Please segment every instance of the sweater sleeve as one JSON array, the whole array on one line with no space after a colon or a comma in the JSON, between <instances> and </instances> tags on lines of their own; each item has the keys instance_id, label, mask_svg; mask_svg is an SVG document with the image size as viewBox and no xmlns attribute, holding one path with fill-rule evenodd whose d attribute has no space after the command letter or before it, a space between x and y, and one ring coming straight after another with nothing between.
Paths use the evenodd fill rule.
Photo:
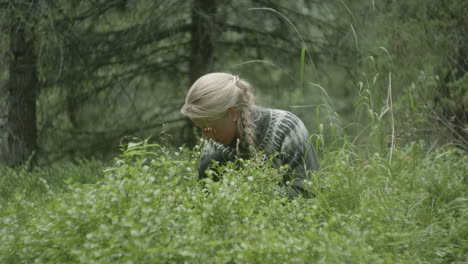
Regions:
<instances>
[{"instance_id":1,"label":"sweater sleeve","mask_svg":"<svg viewBox=\"0 0 468 264\"><path fill-rule=\"evenodd\" d=\"M223 145L214 141L214 140L210 139L205 141L204 146L204 150L200 157L200 165L198 169L198 173L199 179L207 178L206 170L210 168L216 161L221 165L225 164L226 162L234 160L236 156L233 148ZM219 177L215 176L214 180L219 180Z\"/></svg>"},{"instance_id":2,"label":"sweater sleeve","mask_svg":"<svg viewBox=\"0 0 468 264\"><path fill-rule=\"evenodd\" d=\"M310 179L309 171L316 171L319 167L318 161L312 144L309 140L309 134L303 123L299 118L295 117L296 121L296 125L286 135L282 141L280 154L277 161L279 165L289 165L289 168L287 172L283 177L282 184L287 187L289 197L295 197L300 193L307 194L308 189L304 181Z\"/></svg>"}]
</instances>

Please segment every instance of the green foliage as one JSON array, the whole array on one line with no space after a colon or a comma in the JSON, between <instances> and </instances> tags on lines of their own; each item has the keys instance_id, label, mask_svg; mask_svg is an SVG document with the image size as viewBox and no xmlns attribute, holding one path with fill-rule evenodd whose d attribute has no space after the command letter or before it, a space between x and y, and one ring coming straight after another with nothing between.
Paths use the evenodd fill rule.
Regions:
<instances>
[{"instance_id":1,"label":"green foliage","mask_svg":"<svg viewBox=\"0 0 468 264\"><path fill-rule=\"evenodd\" d=\"M323 154L321 171L312 175L311 186L315 194L314 198L289 200L275 189L282 171L272 167L270 163L256 160L243 160L214 168L224 179L218 183L209 179L199 182L195 169L199 156L199 145L192 151L182 148L175 152L147 141L130 144L112 166L104 169L105 177L93 184L79 184L70 182L59 190L53 186L59 181L46 183L48 199L39 201L18 189L10 193L11 197L0 209L0 263L171 263L178 262L201 263L302 263L306 262L327 263L462 263L467 259L468 181L466 174L468 161L466 156L450 146L428 154L421 143L394 150L392 163L385 154L359 152L350 144ZM77 176L85 174L96 175L83 164L74 169ZM70 174L72 170L66 167L55 174ZM32 176L21 170L17 177ZM34 176L40 176L42 172L34 172Z\"/></svg>"},{"instance_id":2,"label":"green foliage","mask_svg":"<svg viewBox=\"0 0 468 264\"><path fill-rule=\"evenodd\" d=\"M239 52L229 49L219 49L219 67L258 77L253 83L263 85L269 90L263 97L289 108L294 104L306 124L316 124L310 139L320 156L322 170L311 174L310 187L314 194L312 198L286 199L277 185L283 172L265 160L242 160L215 167L208 174L223 174L223 179L217 183L210 178L199 182L196 169L201 148L175 150L145 141L128 143L109 168L98 162L81 162L33 170L0 168L0 263L9 263L272 263L465 263L468 258L468 177L468 156L452 145L425 143L435 134L440 134L431 121L435 118L444 123L455 137L461 133L466 96L467 76L462 64L451 61L463 58L463 12L457 1L450 4L436 0L437 8L431 8L432 3L393 1L359 3L337 1L329 4L330 10L319 14L323 7L309 9L323 22L296 20L293 11L256 8L250 10L252 21L243 19L246 32L229 32L223 36L230 41L255 39L255 24L276 32L293 32L291 39L301 39L294 56L284 55L291 58L294 70L300 55L300 65L297 79L287 71L289 61L260 56L260 47L248 55L255 61L276 66L275 70L246 62L230 66ZM75 133L70 150L71 154L87 151L96 156L96 151L87 145L88 139L95 137L103 144L114 145L111 140L102 139L122 134L110 126L131 122L129 133L162 126L166 120L178 121L176 98L183 98L183 90L156 99L165 104L153 101L154 93L164 94L166 87L186 87L184 82L170 66L171 74L152 90L159 75L145 69L167 69L158 60L163 52L165 62L177 61L187 45L172 45L188 37L178 38L176 34L160 43L156 34L139 48L138 40L132 44L125 40L144 36L163 20L168 27L189 14L176 3L167 2L171 7L159 8L155 19L153 10L142 3L124 12L107 7L105 3L95 6L85 1L81 7L66 4L65 15L76 20L78 27L55 31L91 36L80 40L87 47L97 47L86 59L100 71L88 66L95 80L79 78L80 73L88 76L74 57L82 53L64 50L66 55L42 55L45 63L50 56L65 63L41 64L40 74L49 88L41 92L40 105L62 102L65 97L54 89L63 90L48 74L64 71L64 79L79 84L65 93L72 98L85 96L78 112L70 105L68 118L62 108L43 107L43 113L58 112L57 117L44 115L40 121L53 143L41 142L54 148L64 145L57 138L68 139L62 133ZM315 30L324 46L306 46L309 23L328 27ZM233 24L224 25L236 29L238 2L222 10ZM52 45L46 52L61 51L63 40L52 34L42 40ZM146 60L135 71L145 75L133 74L132 66L151 51L156 46L155 58ZM81 13L96 9L95 19L81 21ZM125 60L114 62L116 51L131 51ZM124 89L100 93L113 85L116 79ZM71 126L72 118L82 116L79 128ZM185 11L174 17L167 16L167 10ZM291 45L265 39L291 51ZM47 21L40 20L38 32L48 27ZM145 13L141 26L134 17ZM288 94L286 102L278 102L279 95ZM116 116L107 119L102 108ZM350 70L340 74L339 66ZM95 119L104 120L97 128ZM137 111L128 111L134 107L142 107ZM102 104L103 99L115 106ZM168 130L178 128L175 122ZM164 119L155 116L164 112Z\"/></svg>"},{"instance_id":3,"label":"green foliage","mask_svg":"<svg viewBox=\"0 0 468 264\"><path fill-rule=\"evenodd\" d=\"M102 169L103 163L98 161L88 161L78 160L74 163L66 162L68 163L59 164L46 168L36 168L32 171L28 171L28 165L24 165L23 167L14 169L6 167L0 165L0 203L6 202L17 197L22 199L26 197L32 200L46 198L48 191L52 193L66 191L69 185L74 184L89 184L94 183L103 177Z\"/></svg>"},{"instance_id":4,"label":"green foliage","mask_svg":"<svg viewBox=\"0 0 468 264\"><path fill-rule=\"evenodd\" d=\"M466 128L468 121L466 107L468 103L466 86L467 56L467 48L468 32L466 26L468 20L465 14L468 6L466 1L459 0L449 2L437 0L433 1L388 1L350 2L349 8L342 8L342 13L347 14L336 21L344 28L352 23L356 31L359 48L356 53L358 59L354 63L355 71L351 76L352 80L363 82L365 87L369 87L375 102L379 104L385 101L387 88L390 83L393 87L392 94L395 103L394 108L395 119L394 126L398 128L395 137L401 141L409 142L423 138L428 142L455 143L467 151L468 135ZM347 36L347 47L349 51L353 45L353 37ZM391 84L387 77L390 74L394 77ZM370 80L371 85L365 83L366 78Z\"/></svg>"},{"instance_id":5,"label":"green foliage","mask_svg":"<svg viewBox=\"0 0 468 264\"><path fill-rule=\"evenodd\" d=\"M428 142L454 142L467 149L467 44L467 1L390 1L218 1L214 17L187 1L78 1L37 1L37 8L29 9L30 1L23 0L10 4L0 4L0 17L4 23L0 41L0 96L0 127L5 121L7 90L9 51L8 25L15 16L28 21L28 27L33 31L37 58L37 71L40 83L37 103L38 145L38 163L42 165L78 157L107 159L115 155L118 139L125 135L143 136L165 134L158 141L178 145L192 138L191 129L179 112L184 96L194 77L202 73L190 71L190 61L201 54L194 50L192 40L207 39L213 49L212 55L207 55L202 71L228 71L239 75L255 85L260 105L294 111L313 133L324 133L323 141L329 146L344 133L343 126L354 128L347 131L349 136L364 139L371 133L380 134L368 147L383 151L390 142L405 143L423 138ZM319 104L324 114L338 112L342 118L340 122L315 118L310 113ZM192 30L193 13L206 17L202 30L196 33ZM392 85L393 111L387 103L388 85ZM326 90L329 103L322 105L321 94ZM362 100L357 104L352 103L363 96L371 96L373 102ZM397 130L391 138L383 135L392 127ZM369 121L378 128L363 132ZM4 137L6 129L0 129L0 138ZM314 129L322 123L323 132ZM390 113L396 115L391 125ZM359 120L354 120L357 107Z\"/></svg>"}]
</instances>

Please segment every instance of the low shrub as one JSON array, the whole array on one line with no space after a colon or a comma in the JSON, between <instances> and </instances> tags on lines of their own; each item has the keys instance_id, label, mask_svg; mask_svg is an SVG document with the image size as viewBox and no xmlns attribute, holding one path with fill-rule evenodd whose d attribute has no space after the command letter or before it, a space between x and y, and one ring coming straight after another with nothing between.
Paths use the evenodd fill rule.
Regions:
<instances>
[{"instance_id":1,"label":"low shrub","mask_svg":"<svg viewBox=\"0 0 468 264\"><path fill-rule=\"evenodd\" d=\"M393 151L392 161L377 154L363 154L345 147L323 154L320 171L311 175L312 179L309 183L314 192L314 197L289 199L279 192L277 186L282 169L273 168L269 162L254 160L243 160L215 168L215 172L223 174L223 180L216 182L209 178L201 182L197 178L196 168L199 156L199 146L192 151L181 148L176 153L157 145L142 142L131 145L110 167L103 169L105 177L91 184L68 180L62 189L47 188L47 199L39 201L16 188L12 198L2 204L0 215L0 262L7 263L338 263L462 263L468 259L467 245L468 241L468 201L467 156L457 150L447 147L428 154L422 144L414 144Z\"/></svg>"}]
</instances>

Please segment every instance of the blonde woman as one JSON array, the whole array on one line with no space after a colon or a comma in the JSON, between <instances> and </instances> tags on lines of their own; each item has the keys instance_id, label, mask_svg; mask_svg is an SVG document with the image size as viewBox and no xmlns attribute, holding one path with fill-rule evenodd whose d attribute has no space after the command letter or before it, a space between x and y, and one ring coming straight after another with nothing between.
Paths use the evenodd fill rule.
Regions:
<instances>
[{"instance_id":1,"label":"blonde woman","mask_svg":"<svg viewBox=\"0 0 468 264\"><path fill-rule=\"evenodd\" d=\"M292 113L281 110L263 108L255 105L255 99L251 85L237 76L227 73L209 73L199 78L189 89L185 102L181 110L182 114L190 118L202 131L203 135L206 140L200 161L199 171L199 178L206 178L206 172L215 160L221 163L234 160L238 157L254 157L259 150L266 154L280 153L274 161L277 166L288 164L290 168L280 184L282 190L290 197L295 197L301 194L307 195L307 188L303 181L309 178L308 170L317 170L319 166L313 146L308 145L309 133L301 120Z\"/></svg>"}]
</instances>

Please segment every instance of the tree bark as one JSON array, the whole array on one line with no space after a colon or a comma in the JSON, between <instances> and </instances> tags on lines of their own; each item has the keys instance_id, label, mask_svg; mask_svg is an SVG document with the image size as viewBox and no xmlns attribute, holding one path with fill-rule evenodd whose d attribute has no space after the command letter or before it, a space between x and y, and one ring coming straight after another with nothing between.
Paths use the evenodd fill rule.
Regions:
<instances>
[{"instance_id":1,"label":"tree bark","mask_svg":"<svg viewBox=\"0 0 468 264\"><path fill-rule=\"evenodd\" d=\"M190 73L190 79L191 83L195 82L200 76L207 73L211 65L214 48L212 36L214 35L215 27L216 5L216 0L194 0L191 12L192 23L191 34L191 50Z\"/></svg>"},{"instance_id":2,"label":"tree bark","mask_svg":"<svg viewBox=\"0 0 468 264\"><path fill-rule=\"evenodd\" d=\"M211 68L214 48L213 41L213 37L215 34L216 0L193 0L191 14L192 21L191 28L191 49L190 72L190 85L194 83L198 78L207 73ZM189 146L193 146L197 143L197 139L194 133L194 126L192 122L188 120L183 130L185 141Z\"/></svg>"},{"instance_id":3,"label":"tree bark","mask_svg":"<svg viewBox=\"0 0 468 264\"><path fill-rule=\"evenodd\" d=\"M38 82L36 67L36 60L32 35L27 29L26 23L18 18L13 21L10 30L10 44L11 58L9 64L9 71L8 92L9 90L7 125L8 132L7 143L7 164L10 166L18 166L23 164L37 148L36 102Z\"/></svg>"}]
</instances>

